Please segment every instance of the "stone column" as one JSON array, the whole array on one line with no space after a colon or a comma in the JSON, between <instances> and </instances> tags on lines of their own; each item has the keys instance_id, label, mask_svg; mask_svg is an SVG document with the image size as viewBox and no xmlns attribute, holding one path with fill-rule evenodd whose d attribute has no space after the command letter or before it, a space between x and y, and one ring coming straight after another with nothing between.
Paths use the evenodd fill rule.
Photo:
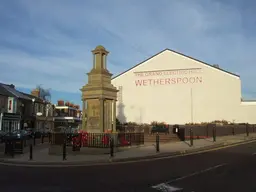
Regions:
<instances>
[{"instance_id":1,"label":"stone column","mask_svg":"<svg viewBox=\"0 0 256 192\"><path fill-rule=\"evenodd\" d=\"M112 131L115 132L116 132L116 101L114 100L112 100L113 106L112 104L113 108L112 114L113 122L113 127Z\"/></svg>"},{"instance_id":2,"label":"stone column","mask_svg":"<svg viewBox=\"0 0 256 192\"><path fill-rule=\"evenodd\" d=\"M105 116L104 123L105 123L104 126L105 131L109 129L109 100L106 100L105 103L104 118Z\"/></svg>"},{"instance_id":3,"label":"stone column","mask_svg":"<svg viewBox=\"0 0 256 192\"><path fill-rule=\"evenodd\" d=\"M86 124L85 117L86 115L85 114L86 108L85 110L85 105L87 101L85 100L83 100L83 104L82 113L83 111L82 118L82 129L84 129L85 130L87 126Z\"/></svg>"},{"instance_id":4,"label":"stone column","mask_svg":"<svg viewBox=\"0 0 256 192\"><path fill-rule=\"evenodd\" d=\"M109 113L108 118L108 129L112 130L112 124L113 114L112 116L113 113L113 109L112 111L113 106L112 108L113 104L112 106L112 100L110 100L108 104L108 115Z\"/></svg>"},{"instance_id":5,"label":"stone column","mask_svg":"<svg viewBox=\"0 0 256 192\"><path fill-rule=\"evenodd\" d=\"M104 132L104 99L102 98L98 99L100 100L100 124L99 122L100 126L100 132Z\"/></svg>"}]
</instances>

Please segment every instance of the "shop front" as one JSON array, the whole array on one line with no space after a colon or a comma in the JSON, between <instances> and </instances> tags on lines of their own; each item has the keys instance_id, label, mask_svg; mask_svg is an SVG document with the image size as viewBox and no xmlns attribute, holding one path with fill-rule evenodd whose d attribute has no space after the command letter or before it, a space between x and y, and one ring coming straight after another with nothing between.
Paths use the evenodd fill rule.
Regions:
<instances>
[{"instance_id":1,"label":"shop front","mask_svg":"<svg viewBox=\"0 0 256 192\"><path fill-rule=\"evenodd\" d=\"M10 113L2 113L1 116L1 127L0 125L1 131L6 132L11 132L19 130L20 128L21 117L20 114Z\"/></svg>"}]
</instances>

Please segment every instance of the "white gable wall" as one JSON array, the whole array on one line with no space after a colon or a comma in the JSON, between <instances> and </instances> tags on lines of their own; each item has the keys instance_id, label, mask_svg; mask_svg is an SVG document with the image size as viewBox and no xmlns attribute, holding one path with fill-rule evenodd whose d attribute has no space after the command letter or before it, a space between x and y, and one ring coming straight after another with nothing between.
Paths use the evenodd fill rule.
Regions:
<instances>
[{"instance_id":1,"label":"white gable wall","mask_svg":"<svg viewBox=\"0 0 256 192\"><path fill-rule=\"evenodd\" d=\"M241 85L240 78L209 66L197 61L178 54L168 50L146 61L138 66L119 76L113 79L112 82L116 87L122 86L122 100L123 109L119 109L120 103L117 101L117 117L121 112L123 116L120 121L126 122L149 123L153 121L164 122L172 124L176 123L181 124L192 122L207 122L215 120L225 120L239 122L243 122L239 112L241 100ZM166 70L174 70L176 69L187 69L187 74L169 74L172 72L164 71L165 75L146 75L147 73L140 73L136 76L135 72ZM182 78L188 78L197 79L198 83L180 83ZM136 86L135 81L140 83L145 85ZM151 82L158 82L155 85ZM177 82L173 84L169 81Z\"/></svg>"},{"instance_id":2,"label":"white gable wall","mask_svg":"<svg viewBox=\"0 0 256 192\"><path fill-rule=\"evenodd\" d=\"M253 124L256 124L256 101L252 102L253 101L242 101L241 104L240 109L240 113L239 118L240 116L241 121L246 122Z\"/></svg>"}]
</instances>

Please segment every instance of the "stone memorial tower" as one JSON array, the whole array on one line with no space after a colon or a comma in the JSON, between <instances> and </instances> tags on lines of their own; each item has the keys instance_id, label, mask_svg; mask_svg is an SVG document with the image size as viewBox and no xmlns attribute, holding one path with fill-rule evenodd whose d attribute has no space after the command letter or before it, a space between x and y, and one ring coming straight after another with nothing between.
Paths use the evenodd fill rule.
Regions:
<instances>
[{"instance_id":1,"label":"stone memorial tower","mask_svg":"<svg viewBox=\"0 0 256 192\"><path fill-rule=\"evenodd\" d=\"M116 131L116 104L117 94L118 90L111 83L111 79L112 75L107 69L107 64L106 64L108 52L103 46L98 46L92 51L93 55L93 66L92 70L88 74L88 83L81 88L83 105L83 127L87 132L98 133L108 131L110 130L114 132Z\"/></svg>"}]
</instances>

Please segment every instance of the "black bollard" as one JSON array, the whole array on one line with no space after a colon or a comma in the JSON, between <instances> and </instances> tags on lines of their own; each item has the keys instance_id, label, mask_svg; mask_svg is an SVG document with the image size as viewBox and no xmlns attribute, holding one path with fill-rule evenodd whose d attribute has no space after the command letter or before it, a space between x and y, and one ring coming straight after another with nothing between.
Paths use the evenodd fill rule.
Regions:
<instances>
[{"instance_id":1,"label":"black bollard","mask_svg":"<svg viewBox=\"0 0 256 192\"><path fill-rule=\"evenodd\" d=\"M235 128L236 127L232 126L232 134L235 135Z\"/></svg>"},{"instance_id":2,"label":"black bollard","mask_svg":"<svg viewBox=\"0 0 256 192\"><path fill-rule=\"evenodd\" d=\"M246 134L248 138L249 135L249 124L246 124Z\"/></svg>"},{"instance_id":3,"label":"black bollard","mask_svg":"<svg viewBox=\"0 0 256 192\"><path fill-rule=\"evenodd\" d=\"M83 144L82 133L79 133L79 148L83 147Z\"/></svg>"},{"instance_id":4,"label":"black bollard","mask_svg":"<svg viewBox=\"0 0 256 192\"><path fill-rule=\"evenodd\" d=\"M193 145L193 130L190 128L189 132L190 130L190 147L194 146Z\"/></svg>"},{"instance_id":5,"label":"black bollard","mask_svg":"<svg viewBox=\"0 0 256 192\"><path fill-rule=\"evenodd\" d=\"M34 134L33 139L33 143L35 147L36 144L36 138Z\"/></svg>"},{"instance_id":6,"label":"black bollard","mask_svg":"<svg viewBox=\"0 0 256 192\"><path fill-rule=\"evenodd\" d=\"M216 127L213 127L213 142L216 142Z\"/></svg>"},{"instance_id":7,"label":"black bollard","mask_svg":"<svg viewBox=\"0 0 256 192\"><path fill-rule=\"evenodd\" d=\"M114 143L113 138L110 138L110 156L113 157L114 157Z\"/></svg>"},{"instance_id":8,"label":"black bollard","mask_svg":"<svg viewBox=\"0 0 256 192\"><path fill-rule=\"evenodd\" d=\"M8 149L9 145L7 141L5 141L5 155L8 154Z\"/></svg>"},{"instance_id":9,"label":"black bollard","mask_svg":"<svg viewBox=\"0 0 256 192\"><path fill-rule=\"evenodd\" d=\"M41 138L41 142L43 145L44 141L44 135L42 133Z\"/></svg>"},{"instance_id":10,"label":"black bollard","mask_svg":"<svg viewBox=\"0 0 256 192\"><path fill-rule=\"evenodd\" d=\"M160 137L159 139L159 134L157 132L156 139L156 152L159 152L160 151L159 147L159 143Z\"/></svg>"},{"instance_id":11,"label":"black bollard","mask_svg":"<svg viewBox=\"0 0 256 192\"><path fill-rule=\"evenodd\" d=\"M48 138L50 144L51 142L51 133L48 133Z\"/></svg>"},{"instance_id":12,"label":"black bollard","mask_svg":"<svg viewBox=\"0 0 256 192\"><path fill-rule=\"evenodd\" d=\"M13 139L11 142L11 155L13 159L15 155L15 141Z\"/></svg>"},{"instance_id":13,"label":"black bollard","mask_svg":"<svg viewBox=\"0 0 256 192\"><path fill-rule=\"evenodd\" d=\"M66 141L64 141L63 146L63 161L66 160Z\"/></svg>"},{"instance_id":14,"label":"black bollard","mask_svg":"<svg viewBox=\"0 0 256 192\"><path fill-rule=\"evenodd\" d=\"M28 146L27 145L27 139L28 138L24 139L24 147Z\"/></svg>"},{"instance_id":15,"label":"black bollard","mask_svg":"<svg viewBox=\"0 0 256 192\"><path fill-rule=\"evenodd\" d=\"M30 144L30 148L29 159L32 160L33 160L33 146L34 145Z\"/></svg>"}]
</instances>

